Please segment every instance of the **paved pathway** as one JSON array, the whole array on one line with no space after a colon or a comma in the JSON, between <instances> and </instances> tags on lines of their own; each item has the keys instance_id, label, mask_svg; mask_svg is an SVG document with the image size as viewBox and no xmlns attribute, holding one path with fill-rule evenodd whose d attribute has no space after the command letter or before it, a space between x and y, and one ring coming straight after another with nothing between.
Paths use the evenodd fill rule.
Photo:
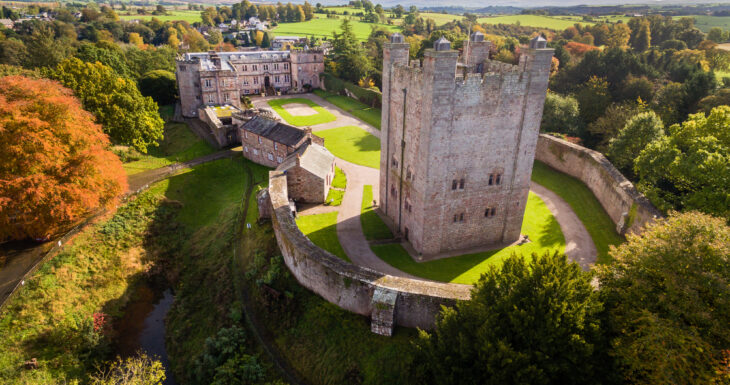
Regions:
<instances>
[{"instance_id":1,"label":"paved pathway","mask_svg":"<svg viewBox=\"0 0 730 385\"><path fill-rule=\"evenodd\" d=\"M355 264L396 276L422 279L403 272L387 264L373 253L363 233L360 218L363 189L363 185L373 185L373 197L378 197L379 171L371 168L354 164L338 158L335 162L347 175L347 186L341 206L316 206L303 210L299 215L306 215L338 211L337 233L341 244L346 253ZM531 181L531 190L543 200L558 222L566 240L566 255L587 271L596 261L597 251L590 235L583 224L565 201L553 192ZM338 118L335 121L312 126L313 131L350 125L361 127L379 138L380 131L338 108L317 95L309 93L297 95L275 96L253 99L255 107L272 109L266 101L281 98L307 98L324 107Z\"/></svg>"},{"instance_id":2,"label":"paved pathway","mask_svg":"<svg viewBox=\"0 0 730 385\"><path fill-rule=\"evenodd\" d=\"M365 130L376 137L380 138L380 130L360 120L347 112L340 109L331 103L313 93L278 96L272 96L252 98L252 102L256 108L266 108L272 110L276 116L280 117L267 103L268 100L276 99L299 98L306 98L324 107L338 119L334 121L310 126L314 132L337 127L348 126L357 126ZM284 123L287 120L281 119Z\"/></svg>"},{"instance_id":3,"label":"paved pathway","mask_svg":"<svg viewBox=\"0 0 730 385\"><path fill-rule=\"evenodd\" d=\"M591 237L584 225L573 211L569 204L552 191L532 181L530 185L530 190L541 198L558 222L563 233L566 242L565 251L566 255L572 260L576 262L585 270L589 270L596 261L597 257L597 250Z\"/></svg>"}]
</instances>

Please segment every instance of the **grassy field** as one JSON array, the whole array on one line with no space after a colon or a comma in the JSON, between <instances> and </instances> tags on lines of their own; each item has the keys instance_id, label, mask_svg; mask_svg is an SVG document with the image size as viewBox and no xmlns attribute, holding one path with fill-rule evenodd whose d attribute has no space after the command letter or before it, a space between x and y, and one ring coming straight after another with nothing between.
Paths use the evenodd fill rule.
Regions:
<instances>
[{"instance_id":1,"label":"grassy field","mask_svg":"<svg viewBox=\"0 0 730 385\"><path fill-rule=\"evenodd\" d=\"M304 235L308 237L314 244L342 259L350 262L350 260L341 246L336 232L337 212L330 212L321 214L298 216L296 220L297 225Z\"/></svg>"},{"instance_id":2,"label":"grassy field","mask_svg":"<svg viewBox=\"0 0 730 385\"><path fill-rule=\"evenodd\" d=\"M343 171L338 167L335 167L335 175L332 182L331 187L335 188L344 189L346 188L347 180L347 178Z\"/></svg>"},{"instance_id":3,"label":"grassy field","mask_svg":"<svg viewBox=\"0 0 730 385\"><path fill-rule=\"evenodd\" d=\"M559 172L536 160L533 167L532 180L554 192L569 204L586 228L591 236L598 251L598 263L606 263L610 261L608 254L610 245L618 245L625 240L615 231L615 225L593 194L584 183L568 175Z\"/></svg>"},{"instance_id":4,"label":"grassy field","mask_svg":"<svg viewBox=\"0 0 730 385\"><path fill-rule=\"evenodd\" d=\"M337 157L356 164L378 169L380 161L380 140L357 126L344 126L315 132L315 135L325 139L325 147Z\"/></svg>"},{"instance_id":5,"label":"grassy field","mask_svg":"<svg viewBox=\"0 0 730 385\"><path fill-rule=\"evenodd\" d=\"M168 15L144 15L132 14L128 15L122 14L119 15L120 19L125 20L132 20L136 19L141 20L150 20L155 17L161 21L186 21L191 24L198 22L202 22L201 15L201 11L183 10L168 10Z\"/></svg>"},{"instance_id":6,"label":"grassy field","mask_svg":"<svg viewBox=\"0 0 730 385\"><path fill-rule=\"evenodd\" d=\"M713 27L719 27L725 30L730 30L730 16L718 16L696 15L691 16L695 19L695 26L701 30L706 33Z\"/></svg>"},{"instance_id":7,"label":"grassy field","mask_svg":"<svg viewBox=\"0 0 730 385\"><path fill-rule=\"evenodd\" d=\"M230 259L230 242L242 195L248 185L247 171L253 169L257 179L263 179L267 169L241 159L226 159L198 166L154 185L135 199L120 207L114 215L82 231L58 256L47 262L28 279L0 317L0 384L86 383L86 376L105 360L113 357L114 320L124 314L125 306L134 294L136 284L155 274L166 276L176 285L175 302L168 316L168 353L179 374L189 369L191 362L199 353L204 341L228 320L230 273L227 269ZM92 313L107 313L107 331L94 332ZM22 368L22 362L32 357L39 359L39 370L27 371ZM211 192L210 185L216 185L215 191Z\"/></svg>"},{"instance_id":8,"label":"grassy field","mask_svg":"<svg viewBox=\"0 0 730 385\"><path fill-rule=\"evenodd\" d=\"M341 18L325 18L318 14L316 18L308 21L295 23L281 23L270 32L275 36L289 35L310 36L331 39L333 36L333 31L340 32ZM353 19L351 23L353 31L358 39L363 41L367 40L372 28L378 26L394 31L400 30L400 27L392 25L365 23Z\"/></svg>"},{"instance_id":9,"label":"grassy field","mask_svg":"<svg viewBox=\"0 0 730 385\"><path fill-rule=\"evenodd\" d=\"M374 210L373 203L373 190L371 185L364 185L360 219L364 234L367 240L376 240L389 239L393 238L393 234Z\"/></svg>"},{"instance_id":10,"label":"grassy field","mask_svg":"<svg viewBox=\"0 0 730 385\"><path fill-rule=\"evenodd\" d=\"M541 254L547 252L564 252L565 240L558 223L542 200L534 194L530 193L522 226L521 233L529 236L531 242L521 245L512 246L497 250L448 258L421 263L415 262L400 244L371 245L373 252L390 265L410 274L437 281L467 284L474 284L484 272L492 266L498 266L506 258L513 254L519 254L529 258L534 253Z\"/></svg>"},{"instance_id":11,"label":"grassy field","mask_svg":"<svg viewBox=\"0 0 730 385\"><path fill-rule=\"evenodd\" d=\"M289 123L296 126L307 126L330 122L336 120L336 117L324 108L309 99L303 98L291 98L287 99L279 99L269 100L268 103L281 117ZM313 115L299 116L293 116L287 111L285 105L293 103L298 103L305 104L313 108L318 113Z\"/></svg>"},{"instance_id":12,"label":"grassy field","mask_svg":"<svg viewBox=\"0 0 730 385\"><path fill-rule=\"evenodd\" d=\"M506 16L484 17L478 19L478 23L493 24L515 24L519 23L520 25L541 28L547 28L557 30L564 30L564 29L574 25L577 21L570 19L563 19L556 17L537 15L504 15ZM579 22L582 24L595 24L590 22Z\"/></svg>"},{"instance_id":13,"label":"grassy field","mask_svg":"<svg viewBox=\"0 0 730 385\"><path fill-rule=\"evenodd\" d=\"M140 155L139 159L129 162L123 164L125 171L129 175L152 169L163 167L178 162L183 162L211 153L215 151L207 142L198 138L190 129L187 124L181 123L166 123L164 130L164 137L158 147L150 147L147 154Z\"/></svg>"},{"instance_id":14,"label":"grassy field","mask_svg":"<svg viewBox=\"0 0 730 385\"><path fill-rule=\"evenodd\" d=\"M363 121L378 129L381 129L381 109L371 107L354 99L344 96L331 93L318 89L313 92L341 109L346 111Z\"/></svg>"}]
</instances>

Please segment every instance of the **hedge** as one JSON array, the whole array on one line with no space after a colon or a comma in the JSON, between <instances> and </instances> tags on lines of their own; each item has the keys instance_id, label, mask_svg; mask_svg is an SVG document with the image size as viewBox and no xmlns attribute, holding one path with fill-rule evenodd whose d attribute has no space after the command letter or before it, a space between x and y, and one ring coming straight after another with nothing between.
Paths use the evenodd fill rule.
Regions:
<instances>
[{"instance_id":1,"label":"hedge","mask_svg":"<svg viewBox=\"0 0 730 385\"><path fill-rule=\"evenodd\" d=\"M359 101L372 107L382 108L382 93L377 91L363 88L351 83L338 78L331 74L327 73L321 73L321 81L325 89L329 92L347 96L344 89L346 89L356 96Z\"/></svg>"}]
</instances>

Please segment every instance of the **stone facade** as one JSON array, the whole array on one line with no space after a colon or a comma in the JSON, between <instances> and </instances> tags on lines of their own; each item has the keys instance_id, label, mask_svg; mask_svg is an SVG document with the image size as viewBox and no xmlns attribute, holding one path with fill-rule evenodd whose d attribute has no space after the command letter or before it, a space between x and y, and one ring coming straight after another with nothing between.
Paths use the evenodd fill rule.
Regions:
<instances>
[{"instance_id":1,"label":"stone facade","mask_svg":"<svg viewBox=\"0 0 730 385\"><path fill-rule=\"evenodd\" d=\"M283 163L278 166L277 170L286 173L289 197L297 203L324 203L328 194L335 172L335 158L324 146L307 142L302 145L293 153L286 158Z\"/></svg>"},{"instance_id":2,"label":"stone facade","mask_svg":"<svg viewBox=\"0 0 730 385\"><path fill-rule=\"evenodd\" d=\"M310 129L302 129L266 118L261 116L257 116L247 122L240 125L238 134L242 144L244 157L256 163L270 167L275 168L283 162L286 157L306 142L311 142L316 144L323 145L325 140L312 134Z\"/></svg>"},{"instance_id":3,"label":"stone facade","mask_svg":"<svg viewBox=\"0 0 730 385\"><path fill-rule=\"evenodd\" d=\"M183 116L195 118L201 105L220 105L229 104L240 108L240 97L244 95L257 94L271 90L283 92L304 92L310 89L319 87L319 74L324 72L324 52L320 49L309 49L307 50L227 52L187 53L176 61L176 73Z\"/></svg>"},{"instance_id":4,"label":"stone facade","mask_svg":"<svg viewBox=\"0 0 730 385\"><path fill-rule=\"evenodd\" d=\"M465 53L460 64L458 51L450 49L450 43L443 38L434 43L434 49L426 50L423 64L416 61L409 63L409 46L399 34L394 34L384 49L380 181L380 208L393 224L395 232L401 234L419 254L434 255L444 252L513 242L519 238L528 193L532 167L553 52L542 38L533 39L528 48L523 48L519 63L514 65L488 60L491 44L479 33L474 33L465 44Z\"/></svg>"},{"instance_id":5,"label":"stone facade","mask_svg":"<svg viewBox=\"0 0 730 385\"><path fill-rule=\"evenodd\" d=\"M605 156L598 152L545 134L541 134L538 141L535 158L549 166L561 172L572 176L584 182L593 193L616 225L616 229L619 234L632 233L640 233L645 225L663 216L660 211L653 206L610 162Z\"/></svg>"}]
</instances>

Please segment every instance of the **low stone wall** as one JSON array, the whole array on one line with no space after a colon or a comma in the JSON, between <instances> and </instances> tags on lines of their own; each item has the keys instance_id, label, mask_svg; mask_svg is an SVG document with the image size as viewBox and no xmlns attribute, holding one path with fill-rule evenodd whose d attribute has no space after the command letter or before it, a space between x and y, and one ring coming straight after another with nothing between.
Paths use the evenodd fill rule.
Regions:
<instances>
[{"instance_id":1,"label":"low stone wall","mask_svg":"<svg viewBox=\"0 0 730 385\"><path fill-rule=\"evenodd\" d=\"M269 199L272 224L275 232L278 244L286 264L299 283L335 305L352 312L373 318L373 331L383 334L392 333L393 322L398 325L409 327L432 328L442 305L451 306L459 299L469 299L471 286L411 279L391 276L352 264L341 259L313 244L298 228L289 207L286 177L281 171L271 171L269 175ZM397 296L393 305L393 295Z\"/></svg>"},{"instance_id":2,"label":"low stone wall","mask_svg":"<svg viewBox=\"0 0 730 385\"><path fill-rule=\"evenodd\" d=\"M662 215L610 162L605 156L600 153L546 134L541 134L538 140L535 157L538 160L559 171L572 176L584 182L593 193L616 225L617 232L624 234L628 232L636 233L640 232L643 226Z\"/></svg>"}]
</instances>

